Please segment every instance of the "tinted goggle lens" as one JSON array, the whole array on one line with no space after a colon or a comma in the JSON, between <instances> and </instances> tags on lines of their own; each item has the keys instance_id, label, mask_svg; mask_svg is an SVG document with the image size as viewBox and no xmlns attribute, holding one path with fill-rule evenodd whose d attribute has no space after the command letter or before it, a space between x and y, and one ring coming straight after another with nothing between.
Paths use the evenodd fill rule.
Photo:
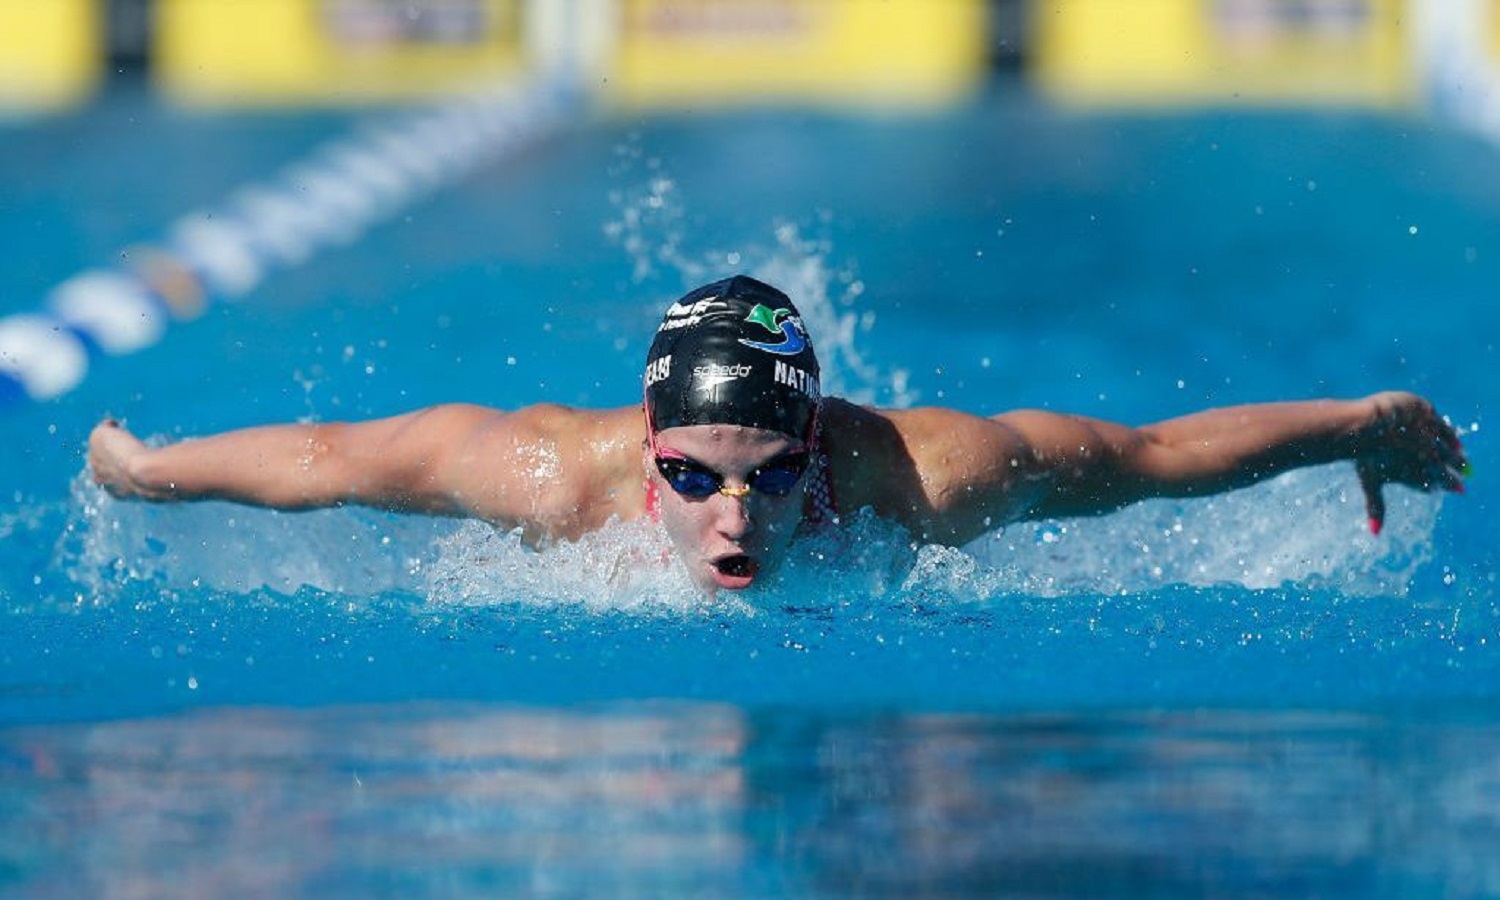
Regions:
<instances>
[{"instance_id":1,"label":"tinted goggle lens","mask_svg":"<svg viewBox=\"0 0 1500 900\"><path fill-rule=\"evenodd\" d=\"M717 474L693 464L686 460L666 459L658 457L656 461L657 468L670 487L678 494L698 498L708 497L718 492L722 485L722 480Z\"/></svg>"},{"instance_id":2,"label":"tinted goggle lens","mask_svg":"<svg viewBox=\"0 0 1500 900\"><path fill-rule=\"evenodd\" d=\"M747 484L754 490L760 493L775 497L784 497L791 493L797 484L806 466L805 456L794 466L786 464L763 467L755 471L747 480Z\"/></svg>"},{"instance_id":3,"label":"tinted goggle lens","mask_svg":"<svg viewBox=\"0 0 1500 900\"><path fill-rule=\"evenodd\" d=\"M671 488L679 494L694 498L705 498L724 490L724 480L722 475L692 460L657 456L655 461L658 470ZM807 466L808 458L805 452L779 456L754 471L745 479L749 489L773 497L786 497L796 486Z\"/></svg>"}]
</instances>

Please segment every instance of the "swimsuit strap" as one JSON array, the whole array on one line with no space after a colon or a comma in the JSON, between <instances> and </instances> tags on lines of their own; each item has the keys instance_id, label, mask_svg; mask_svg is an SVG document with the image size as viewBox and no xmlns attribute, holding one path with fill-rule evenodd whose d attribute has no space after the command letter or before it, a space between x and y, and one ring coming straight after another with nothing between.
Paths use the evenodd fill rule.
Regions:
<instances>
[{"instance_id":1,"label":"swimsuit strap","mask_svg":"<svg viewBox=\"0 0 1500 900\"><path fill-rule=\"evenodd\" d=\"M651 479L647 478L644 485L646 495L645 499L646 517L653 522L660 522L660 496L656 485Z\"/></svg>"},{"instance_id":2,"label":"swimsuit strap","mask_svg":"<svg viewBox=\"0 0 1500 900\"><path fill-rule=\"evenodd\" d=\"M804 515L804 521L815 527L826 527L837 524L839 519L830 470L830 461L826 454L819 452L813 454L807 476L809 480L805 490L806 501Z\"/></svg>"}]
</instances>

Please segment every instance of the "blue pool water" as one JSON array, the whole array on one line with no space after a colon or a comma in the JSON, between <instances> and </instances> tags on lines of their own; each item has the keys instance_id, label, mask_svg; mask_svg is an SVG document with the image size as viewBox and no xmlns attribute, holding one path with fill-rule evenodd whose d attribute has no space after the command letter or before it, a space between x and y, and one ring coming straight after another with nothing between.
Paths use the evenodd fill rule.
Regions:
<instances>
[{"instance_id":1,"label":"blue pool water","mask_svg":"<svg viewBox=\"0 0 1500 900\"><path fill-rule=\"evenodd\" d=\"M328 249L134 354L97 360L81 386L57 400L6 411L0 471L0 894L22 896L305 895L1459 897L1500 895L1500 642L1486 408L1497 400L1500 149L1439 122L1348 113L1066 114L1004 83L959 109L917 118L753 111L584 120L406 209L350 246ZM831 387L885 404L942 403L982 413L1032 405L1142 422L1214 404L1411 389L1430 395L1464 430L1477 475L1461 499L1394 491L1388 533L1371 539L1348 468L1309 469L1225 498L1143 505L1103 519L1016 525L961 549L914 546L879 522L855 521L844 537L800 546L779 579L740 602L705 607L674 572L632 570L625 551L660 538L634 525L538 554L478 525L345 510L289 515L218 505L147 507L110 501L82 476L87 429L106 413L164 440L268 421L378 416L433 402L630 404L659 307L690 284L739 269L786 285L812 318ZM97 266L356 126L353 116L183 114L124 88L75 116L0 125L1 314L30 310L63 277Z\"/></svg>"}]
</instances>

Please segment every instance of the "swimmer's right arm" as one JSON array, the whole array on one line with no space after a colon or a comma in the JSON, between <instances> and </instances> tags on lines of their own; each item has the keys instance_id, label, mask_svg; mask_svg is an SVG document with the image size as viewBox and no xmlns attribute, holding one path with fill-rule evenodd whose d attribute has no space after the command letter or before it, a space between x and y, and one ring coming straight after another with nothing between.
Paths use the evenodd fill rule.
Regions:
<instances>
[{"instance_id":1,"label":"swimmer's right arm","mask_svg":"<svg viewBox=\"0 0 1500 900\"><path fill-rule=\"evenodd\" d=\"M438 515L473 515L474 490L455 474L454 455L472 452L474 438L505 420L504 414L481 407L453 404L368 422L271 425L233 431L159 447L148 446L112 419L103 422L90 435L88 459L94 480L116 497L163 501L223 500L277 509L300 510L351 504Z\"/></svg>"}]
</instances>

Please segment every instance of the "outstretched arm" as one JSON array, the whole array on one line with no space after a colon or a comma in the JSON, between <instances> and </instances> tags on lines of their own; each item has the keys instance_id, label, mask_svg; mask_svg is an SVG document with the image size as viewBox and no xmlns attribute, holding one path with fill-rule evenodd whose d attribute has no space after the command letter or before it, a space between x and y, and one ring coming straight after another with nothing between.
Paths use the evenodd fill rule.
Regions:
<instances>
[{"instance_id":1,"label":"outstretched arm","mask_svg":"<svg viewBox=\"0 0 1500 900\"><path fill-rule=\"evenodd\" d=\"M254 427L158 447L147 446L117 423L106 420L90 436L89 463L95 480L116 497L168 501L219 499L258 506L295 510L351 504L434 515L476 516L506 527L522 526L534 538L574 534L592 524L579 516L622 514L607 503L582 504L616 477L617 456L638 467L638 456L613 452L608 438L640 417L610 413L586 413L545 405L507 413L471 405L451 404L385 419L354 423L303 424Z\"/></svg>"},{"instance_id":2,"label":"outstretched arm","mask_svg":"<svg viewBox=\"0 0 1500 900\"><path fill-rule=\"evenodd\" d=\"M462 441L498 413L476 407L449 406L369 422L277 425L247 428L159 447L148 446L111 419L99 424L90 435L89 462L95 481L116 497L164 501L221 500L290 510L318 508L350 503L436 514L458 514L464 511L444 487L438 468L448 448Z\"/></svg>"},{"instance_id":3,"label":"outstretched arm","mask_svg":"<svg viewBox=\"0 0 1500 900\"><path fill-rule=\"evenodd\" d=\"M1419 489L1462 491L1467 464L1455 432L1424 399L1409 393L1389 392L1351 401L1330 400L1261 404L1213 409L1141 427L1042 411L1018 411L984 419L946 410L916 410L887 413L915 474L914 488L874 500L929 539L963 542L1009 520L1096 515L1151 497L1192 497L1236 489L1299 467L1344 460L1353 460L1364 493L1372 530L1378 532L1384 520L1383 486L1394 482Z\"/></svg>"},{"instance_id":4,"label":"outstretched arm","mask_svg":"<svg viewBox=\"0 0 1500 900\"><path fill-rule=\"evenodd\" d=\"M1214 409L1137 428L1078 418L1020 426L1040 464L1055 466L1059 477L1034 511L1041 516L1091 514L1154 496L1183 497L1215 493L1242 487L1295 468L1343 460L1354 461L1365 497L1372 531L1379 532L1384 520L1383 486L1392 482L1428 491L1442 489L1461 492L1467 463L1456 433L1424 399L1406 392L1385 392L1358 400L1273 403Z\"/></svg>"}]
</instances>

